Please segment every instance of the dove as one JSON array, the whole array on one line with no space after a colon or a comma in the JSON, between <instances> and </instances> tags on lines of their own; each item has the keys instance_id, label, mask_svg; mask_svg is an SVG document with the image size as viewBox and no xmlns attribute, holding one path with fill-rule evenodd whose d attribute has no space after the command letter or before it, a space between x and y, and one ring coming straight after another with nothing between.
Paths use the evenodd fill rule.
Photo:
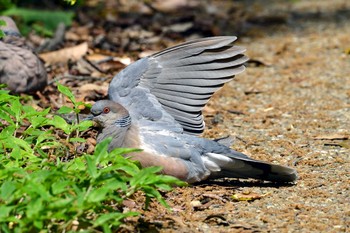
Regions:
<instances>
[{"instance_id":1,"label":"dove","mask_svg":"<svg viewBox=\"0 0 350 233\"><path fill-rule=\"evenodd\" d=\"M4 16L0 16L0 20L5 21L6 25L4 26L0 26L0 29L4 32L5 36L4 38L0 39L0 83L7 84L9 90L13 93L33 93L44 88L47 84L47 74L44 65L39 58L21 35L15 23L11 18Z\"/></svg>"},{"instance_id":2,"label":"dove","mask_svg":"<svg viewBox=\"0 0 350 233\"><path fill-rule=\"evenodd\" d=\"M244 63L249 59L244 55L245 49L233 44L237 37L231 36L220 36L199 39L187 42L164 50L139 60L126 67L113 78L109 86L108 94L109 99L97 101L91 108L91 114L89 118L95 121L99 127L97 143L109 137L112 138L108 149L121 148L141 148L141 152L134 152L128 155L131 159L139 161L143 167L154 166L161 166L163 174L174 176L189 183L194 183L209 179L214 179L227 177L234 178L251 178L280 183L293 182L297 179L297 172L289 167L253 159L244 154L234 150L218 140L211 140L198 136L203 132L205 125L203 120L202 109L214 93L238 74L245 70Z\"/></svg>"}]
</instances>

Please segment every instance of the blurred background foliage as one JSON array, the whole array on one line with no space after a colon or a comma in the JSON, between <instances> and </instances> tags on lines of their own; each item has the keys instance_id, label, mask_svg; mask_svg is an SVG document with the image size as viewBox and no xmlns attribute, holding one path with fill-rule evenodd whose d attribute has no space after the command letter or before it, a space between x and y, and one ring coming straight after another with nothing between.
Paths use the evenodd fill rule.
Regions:
<instances>
[{"instance_id":1,"label":"blurred background foliage","mask_svg":"<svg viewBox=\"0 0 350 233\"><path fill-rule=\"evenodd\" d=\"M73 12L74 8L82 4L83 0L44 0L39 2L35 0L0 0L0 15L10 16L14 18L18 24L20 29L21 33L25 35L29 33L32 28L38 33L42 35L48 36L52 36L57 26L62 21L66 26L70 26L72 22L74 16Z\"/></svg>"}]
</instances>

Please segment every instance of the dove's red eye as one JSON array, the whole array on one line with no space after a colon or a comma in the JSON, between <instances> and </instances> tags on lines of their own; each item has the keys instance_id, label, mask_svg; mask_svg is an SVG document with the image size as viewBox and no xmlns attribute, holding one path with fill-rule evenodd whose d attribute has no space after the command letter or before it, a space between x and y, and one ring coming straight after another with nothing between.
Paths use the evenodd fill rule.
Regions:
<instances>
[{"instance_id":1,"label":"dove's red eye","mask_svg":"<svg viewBox=\"0 0 350 233\"><path fill-rule=\"evenodd\" d=\"M110 108L109 107L105 107L103 110L103 114L104 113L106 114L110 112Z\"/></svg>"}]
</instances>

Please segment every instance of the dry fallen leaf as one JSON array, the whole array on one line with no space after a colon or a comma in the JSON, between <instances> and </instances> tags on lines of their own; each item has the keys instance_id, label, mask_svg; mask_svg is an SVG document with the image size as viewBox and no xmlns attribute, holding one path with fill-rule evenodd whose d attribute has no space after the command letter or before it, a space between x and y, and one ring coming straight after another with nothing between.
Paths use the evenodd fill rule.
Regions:
<instances>
[{"instance_id":1,"label":"dry fallen leaf","mask_svg":"<svg viewBox=\"0 0 350 233\"><path fill-rule=\"evenodd\" d=\"M91 62L95 62L98 63L102 61L108 60L112 58L111 56L103 55L105 54L92 53L94 54L90 54L85 57L85 58Z\"/></svg>"},{"instance_id":2,"label":"dry fallen leaf","mask_svg":"<svg viewBox=\"0 0 350 233\"><path fill-rule=\"evenodd\" d=\"M345 54L350 55L350 48L347 48L344 50Z\"/></svg>"},{"instance_id":3,"label":"dry fallen leaf","mask_svg":"<svg viewBox=\"0 0 350 233\"><path fill-rule=\"evenodd\" d=\"M184 32L188 30L194 26L195 25L191 22L189 22L187 23L173 24L173 25L166 27L163 28L163 31L170 31L179 33Z\"/></svg>"},{"instance_id":4,"label":"dry fallen leaf","mask_svg":"<svg viewBox=\"0 0 350 233\"><path fill-rule=\"evenodd\" d=\"M319 135L314 137L315 140L345 140L349 139L349 135L339 134L335 133L333 134Z\"/></svg>"},{"instance_id":5,"label":"dry fallen leaf","mask_svg":"<svg viewBox=\"0 0 350 233\"><path fill-rule=\"evenodd\" d=\"M136 204L136 202L134 200L126 199L124 200L122 201L124 202L122 202L124 206L130 209L135 208Z\"/></svg>"},{"instance_id":6,"label":"dry fallen leaf","mask_svg":"<svg viewBox=\"0 0 350 233\"><path fill-rule=\"evenodd\" d=\"M65 63L69 60L74 61L76 61L83 57L87 52L88 50L88 46L87 41L76 46L62 49L55 51L39 54L40 58L41 58L46 62L44 63L50 64Z\"/></svg>"},{"instance_id":7,"label":"dry fallen leaf","mask_svg":"<svg viewBox=\"0 0 350 233\"><path fill-rule=\"evenodd\" d=\"M98 94L103 96L107 96L108 90L108 85L100 85L92 83L88 83L83 85L79 88L79 93L76 98L78 102L79 101L84 101L86 102L85 98L95 94L98 93Z\"/></svg>"},{"instance_id":8,"label":"dry fallen leaf","mask_svg":"<svg viewBox=\"0 0 350 233\"><path fill-rule=\"evenodd\" d=\"M270 193L263 194L253 193L237 193L233 195L232 198L235 201L252 201L258 199L260 199L266 196L270 195Z\"/></svg>"},{"instance_id":9,"label":"dry fallen leaf","mask_svg":"<svg viewBox=\"0 0 350 233\"><path fill-rule=\"evenodd\" d=\"M205 107L204 105L203 112L204 114L208 116L213 116L216 112L217 114L217 110L213 109L215 108L209 107L207 104Z\"/></svg>"},{"instance_id":10,"label":"dry fallen leaf","mask_svg":"<svg viewBox=\"0 0 350 233\"><path fill-rule=\"evenodd\" d=\"M186 0L157 0L152 2L152 7L156 9L157 11L166 12L172 12L184 7L194 7L198 5L200 3L197 1L190 0L192 1Z\"/></svg>"},{"instance_id":11,"label":"dry fallen leaf","mask_svg":"<svg viewBox=\"0 0 350 233\"><path fill-rule=\"evenodd\" d=\"M202 204L200 201L196 200L192 201L190 202L192 203L190 203L192 207L197 208L195 207L200 207Z\"/></svg>"},{"instance_id":12,"label":"dry fallen leaf","mask_svg":"<svg viewBox=\"0 0 350 233\"><path fill-rule=\"evenodd\" d=\"M83 85L79 88L80 93L88 92L96 90L95 91L103 92L102 93L106 95L107 95L108 87L106 84L105 86L92 83L88 83Z\"/></svg>"},{"instance_id":13,"label":"dry fallen leaf","mask_svg":"<svg viewBox=\"0 0 350 233\"><path fill-rule=\"evenodd\" d=\"M132 62L131 58L127 57L116 57L112 60L115 61L117 61L125 65L126 66L132 63Z\"/></svg>"},{"instance_id":14,"label":"dry fallen leaf","mask_svg":"<svg viewBox=\"0 0 350 233\"><path fill-rule=\"evenodd\" d=\"M139 58L143 58L151 55L157 52L158 51L154 51L148 50L149 51L144 51L138 54L138 56Z\"/></svg>"},{"instance_id":15,"label":"dry fallen leaf","mask_svg":"<svg viewBox=\"0 0 350 233\"><path fill-rule=\"evenodd\" d=\"M80 58L72 68L76 74L83 75L87 75L93 77L99 77L103 76L102 71L96 66L86 60L87 59L82 58L81 60Z\"/></svg>"}]
</instances>

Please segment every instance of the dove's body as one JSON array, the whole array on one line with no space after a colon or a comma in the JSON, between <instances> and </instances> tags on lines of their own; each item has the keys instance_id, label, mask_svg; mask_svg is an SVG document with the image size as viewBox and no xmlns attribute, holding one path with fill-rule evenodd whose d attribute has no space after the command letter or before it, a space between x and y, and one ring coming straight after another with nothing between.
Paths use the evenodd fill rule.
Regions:
<instances>
[{"instance_id":1,"label":"dove's body","mask_svg":"<svg viewBox=\"0 0 350 233\"><path fill-rule=\"evenodd\" d=\"M26 43L24 39L21 36L14 22L9 17L0 17L0 20L4 20L8 25L0 28L6 33L4 38L0 40L0 83L4 83L8 85L8 88L14 93L29 93L41 90L47 85L47 74L44 65L38 57Z\"/></svg>"},{"instance_id":2,"label":"dove's body","mask_svg":"<svg viewBox=\"0 0 350 233\"><path fill-rule=\"evenodd\" d=\"M213 93L236 75L244 70L243 63L248 59L243 55L244 49L233 45L234 37L214 37L189 42L173 47L137 61L119 73L110 84L109 93L110 100L98 101L91 109L94 120L100 124L101 130L97 140L100 141L109 136L113 138L108 149L120 147L142 148L142 152L131 154L134 159L140 161L142 166L162 166L165 174L172 175L191 183L211 178L227 177L246 178L252 178L280 182L293 182L297 177L295 170L282 166L254 160L217 142L195 136L203 131L204 125L201 110Z\"/></svg>"}]
</instances>

